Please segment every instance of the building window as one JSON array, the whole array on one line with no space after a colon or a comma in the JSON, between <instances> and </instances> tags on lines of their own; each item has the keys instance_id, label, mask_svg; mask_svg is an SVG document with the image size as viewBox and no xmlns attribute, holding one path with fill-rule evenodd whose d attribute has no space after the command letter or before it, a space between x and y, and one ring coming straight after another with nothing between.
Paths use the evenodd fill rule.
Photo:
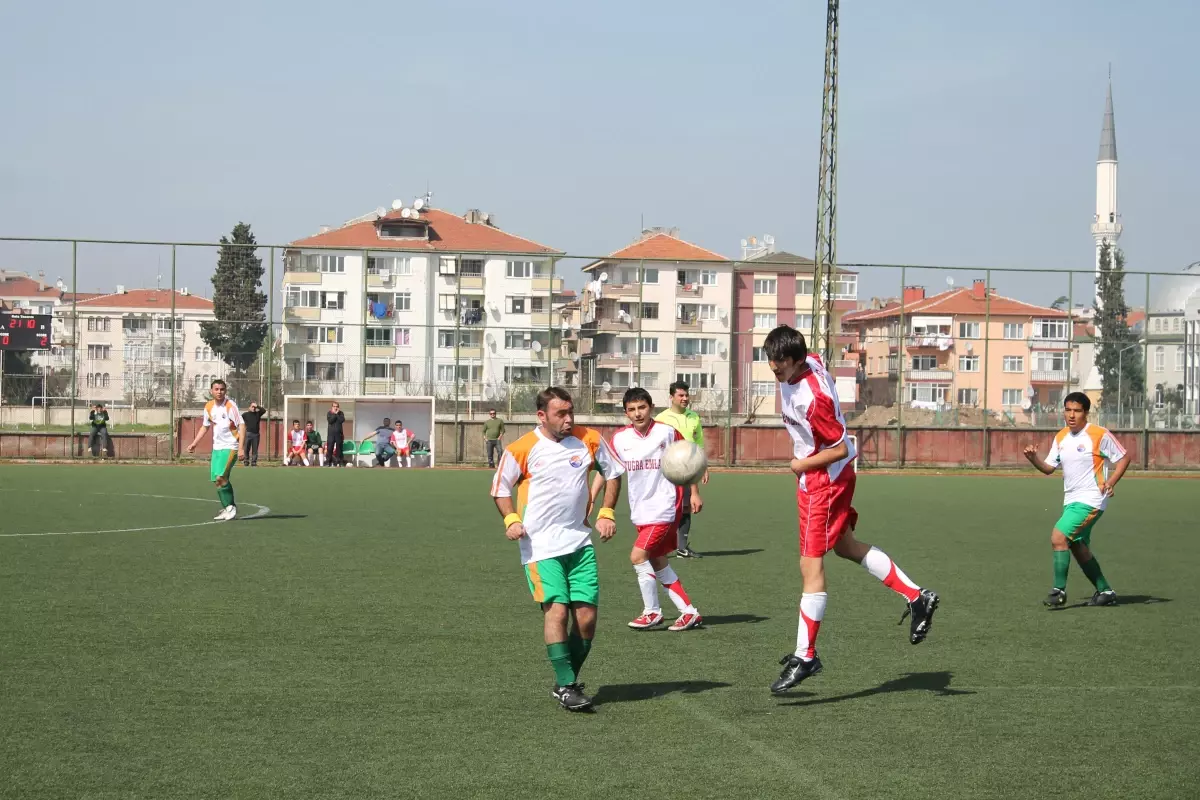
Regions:
<instances>
[{"instance_id":1,"label":"building window","mask_svg":"<svg viewBox=\"0 0 1200 800\"><path fill-rule=\"evenodd\" d=\"M285 307L319 307L321 301L320 298L322 293L316 290L306 290L295 287L289 287L285 297Z\"/></svg>"},{"instance_id":2,"label":"building window","mask_svg":"<svg viewBox=\"0 0 1200 800\"><path fill-rule=\"evenodd\" d=\"M812 322L813 318L811 314L798 313L796 317L796 329L803 333L811 332L812 328Z\"/></svg>"},{"instance_id":3,"label":"building window","mask_svg":"<svg viewBox=\"0 0 1200 800\"><path fill-rule=\"evenodd\" d=\"M753 286L755 295L768 295L773 296L777 294L777 279L755 279Z\"/></svg>"},{"instance_id":4,"label":"building window","mask_svg":"<svg viewBox=\"0 0 1200 800\"><path fill-rule=\"evenodd\" d=\"M388 327L369 327L365 329L365 342L367 346L390 346L393 342L393 329Z\"/></svg>"},{"instance_id":5,"label":"building window","mask_svg":"<svg viewBox=\"0 0 1200 800\"><path fill-rule=\"evenodd\" d=\"M976 355L966 356L959 356L959 370L962 372L976 373L980 371L980 357Z\"/></svg>"},{"instance_id":6,"label":"building window","mask_svg":"<svg viewBox=\"0 0 1200 800\"><path fill-rule=\"evenodd\" d=\"M479 259L463 259L461 265L460 275L466 277L483 277L484 261Z\"/></svg>"},{"instance_id":7,"label":"building window","mask_svg":"<svg viewBox=\"0 0 1200 800\"><path fill-rule=\"evenodd\" d=\"M764 347L752 347L752 361L758 363L767 363L768 361Z\"/></svg>"},{"instance_id":8,"label":"building window","mask_svg":"<svg viewBox=\"0 0 1200 800\"><path fill-rule=\"evenodd\" d=\"M305 254L304 259L306 269L304 271L310 272L333 273L344 273L345 269L344 260L344 256L333 255Z\"/></svg>"},{"instance_id":9,"label":"building window","mask_svg":"<svg viewBox=\"0 0 1200 800\"><path fill-rule=\"evenodd\" d=\"M1024 372L1024 356L1003 356L1002 370L1007 373L1020 373Z\"/></svg>"},{"instance_id":10,"label":"building window","mask_svg":"<svg viewBox=\"0 0 1200 800\"><path fill-rule=\"evenodd\" d=\"M1185 370L1185 348L1182 346L1177 346L1175 350L1175 370L1180 371Z\"/></svg>"},{"instance_id":11,"label":"building window","mask_svg":"<svg viewBox=\"0 0 1200 800\"><path fill-rule=\"evenodd\" d=\"M340 362L321 362L309 361L305 363L305 378L308 380L331 381L342 381L344 378L344 365Z\"/></svg>"},{"instance_id":12,"label":"building window","mask_svg":"<svg viewBox=\"0 0 1200 800\"><path fill-rule=\"evenodd\" d=\"M1165 369L1165 347L1160 345L1155 347L1154 358L1154 370L1160 372Z\"/></svg>"},{"instance_id":13,"label":"building window","mask_svg":"<svg viewBox=\"0 0 1200 800\"><path fill-rule=\"evenodd\" d=\"M717 388L716 377L716 373L676 373L676 381L686 383L692 391L699 389L713 389Z\"/></svg>"},{"instance_id":14,"label":"building window","mask_svg":"<svg viewBox=\"0 0 1200 800\"><path fill-rule=\"evenodd\" d=\"M753 321L753 327L758 330L773 330L777 324L777 315L772 313L763 313L761 314L754 314Z\"/></svg>"},{"instance_id":15,"label":"building window","mask_svg":"<svg viewBox=\"0 0 1200 800\"><path fill-rule=\"evenodd\" d=\"M455 345L455 331L453 330L439 329L437 333L437 346L440 348L453 348Z\"/></svg>"},{"instance_id":16,"label":"building window","mask_svg":"<svg viewBox=\"0 0 1200 800\"><path fill-rule=\"evenodd\" d=\"M912 370L933 370L938 368L936 356L927 355L912 356L911 365Z\"/></svg>"},{"instance_id":17,"label":"building window","mask_svg":"<svg viewBox=\"0 0 1200 800\"><path fill-rule=\"evenodd\" d=\"M389 375L388 364L384 363L365 363L364 377L370 379L386 379Z\"/></svg>"},{"instance_id":18,"label":"building window","mask_svg":"<svg viewBox=\"0 0 1200 800\"><path fill-rule=\"evenodd\" d=\"M909 385L910 389L910 400L914 402L944 404L946 400L947 387L945 385L928 383L914 383Z\"/></svg>"},{"instance_id":19,"label":"building window","mask_svg":"<svg viewBox=\"0 0 1200 800\"><path fill-rule=\"evenodd\" d=\"M1058 371L1060 372L1068 370L1069 357L1066 352L1056 353L1038 353L1035 357L1035 369L1042 371Z\"/></svg>"},{"instance_id":20,"label":"building window","mask_svg":"<svg viewBox=\"0 0 1200 800\"><path fill-rule=\"evenodd\" d=\"M1154 332L1162 332L1162 318L1154 318Z\"/></svg>"},{"instance_id":21,"label":"building window","mask_svg":"<svg viewBox=\"0 0 1200 800\"><path fill-rule=\"evenodd\" d=\"M697 306L699 319L704 320L716 320L718 316L717 306L710 304L704 304Z\"/></svg>"},{"instance_id":22,"label":"building window","mask_svg":"<svg viewBox=\"0 0 1200 800\"><path fill-rule=\"evenodd\" d=\"M1013 340L1018 340L1023 338L1023 323L1005 323L1003 329L1003 335L1004 339Z\"/></svg>"},{"instance_id":23,"label":"building window","mask_svg":"<svg viewBox=\"0 0 1200 800\"><path fill-rule=\"evenodd\" d=\"M530 310L530 313L542 313L545 308L545 302L546 298L541 296L534 296L529 298L529 302L528 306Z\"/></svg>"},{"instance_id":24,"label":"building window","mask_svg":"<svg viewBox=\"0 0 1200 800\"><path fill-rule=\"evenodd\" d=\"M368 257L367 264L367 274L372 275L407 276L411 275L411 260L406 257L382 256L374 257Z\"/></svg>"},{"instance_id":25,"label":"building window","mask_svg":"<svg viewBox=\"0 0 1200 800\"><path fill-rule=\"evenodd\" d=\"M524 314L529 313L527 302L527 298L510 296L506 298L506 311L511 314ZM509 262L512 263L522 263L520 262Z\"/></svg>"},{"instance_id":26,"label":"building window","mask_svg":"<svg viewBox=\"0 0 1200 800\"><path fill-rule=\"evenodd\" d=\"M406 327L395 328L395 346L411 346L411 329Z\"/></svg>"},{"instance_id":27,"label":"building window","mask_svg":"<svg viewBox=\"0 0 1200 800\"><path fill-rule=\"evenodd\" d=\"M171 318L160 318L156 320L156 330L160 332L171 332L172 328L176 331L183 331L183 320L180 318L175 318L173 326Z\"/></svg>"},{"instance_id":28,"label":"building window","mask_svg":"<svg viewBox=\"0 0 1200 800\"><path fill-rule=\"evenodd\" d=\"M1002 389L1002 405L1006 407L1018 407L1022 405L1023 397L1022 389L1016 388L1012 389Z\"/></svg>"},{"instance_id":29,"label":"building window","mask_svg":"<svg viewBox=\"0 0 1200 800\"><path fill-rule=\"evenodd\" d=\"M980 322L959 322L959 338L968 339L980 339Z\"/></svg>"},{"instance_id":30,"label":"building window","mask_svg":"<svg viewBox=\"0 0 1200 800\"><path fill-rule=\"evenodd\" d=\"M716 353L716 340L709 338L689 338L679 337L676 341L676 354L680 356L689 356L712 355Z\"/></svg>"},{"instance_id":31,"label":"building window","mask_svg":"<svg viewBox=\"0 0 1200 800\"><path fill-rule=\"evenodd\" d=\"M340 326L308 326L305 328L307 335L307 342L310 344L343 344L343 328Z\"/></svg>"},{"instance_id":32,"label":"building window","mask_svg":"<svg viewBox=\"0 0 1200 800\"><path fill-rule=\"evenodd\" d=\"M643 303L641 307L641 317L644 319L651 319L655 320L659 318L659 303Z\"/></svg>"},{"instance_id":33,"label":"building window","mask_svg":"<svg viewBox=\"0 0 1200 800\"><path fill-rule=\"evenodd\" d=\"M393 364L392 367L393 379L398 382L402 382L406 383L411 381L411 368L409 364Z\"/></svg>"},{"instance_id":34,"label":"building window","mask_svg":"<svg viewBox=\"0 0 1200 800\"><path fill-rule=\"evenodd\" d=\"M1033 334L1034 338L1049 340L1066 340L1068 337L1067 326L1067 320L1064 319L1042 320L1035 320L1033 324Z\"/></svg>"},{"instance_id":35,"label":"building window","mask_svg":"<svg viewBox=\"0 0 1200 800\"><path fill-rule=\"evenodd\" d=\"M534 271L534 262L530 261L508 261L506 264L506 276L509 278L532 278Z\"/></svg>"},{"instance_id":36,"label":"building window","mask_svg":"<svg viewBox=\"0 0 1200 800\"><path fill-rule=\"evenodd\" d=\"M396 293L394 297L394 309L398 312L406 312L411 311L412 293L410 291Z\"/></svg>"},{"instance_id":37,"label":"building window","mask_svg":"<svg viewBox=\"0 0 1200 800\"><path fill-rule=\"evenodd\" d=\"M772 397L775 393L776 389L776 385L774 381L760 382L756 381L751 383L751 389L753 397Z\"/></svg>"},{"instance_id":38,"label":"building window","mask_svg":"<svg viewBox=\"0 0 1200 800\"><path fill-rule=\"evenodd\" d=\"M839 276L835 279L834 286L834 298L845 300L857 298L857 286L858 276L854 274L844 274Z\"/></svg>"},{"instance_id":39,"label":"building window","mask_svg":"<svg viewBox=\"0 0 1200 800\"><path fill-rule=\"evenodd\" d=\"M149 329L149 320L142 318L128 318L122 320L122 329L124 333L136 333L147 332Z\"/></svg>"},{"instance_id":40,"label":"building window","mask_svg":"<svg viewBox=\"0 0 1200 800\"><path fill-rule=\"evenodd\" d=\"M957 401L960 406L976 406L978 403L978 389L959 389L957 393Z\"/></svg>"},{"instance_id":41,"label":"building window","mask_svg":"<svg viewBox=\"0 0 1200 800\"><path fill-rule=\"evenodd\" d=\"M451 276L456 274L457 268L456 258L453 256L441 256L439 259L439 274L445 276Z\"/></svg>"},{"instance_id":42,"label":"building window","mask_svg":"<svg viewBox=\"0 0 1200 800\"><path fill-rule=\"evenodd\" d=\"M340 292L324 291L320 293L321 295L321 307L325 309L336 310L342 310L344 307L345 292Z\"/></svg>"},{"instance_id":43,"label":"building window","mask_svg":"<svg viewBox=\"0 0 1200 800\"><path fill-rule=\"evenodd\" d=\"M1177 317L1172 320L1172 332L1180 332L1180 326L1181 322L1180 318Z\"/></svg>"},{"instance_id":44,"label":"building window","mask_svg":"<svg viewBox=\"0 0 1200 800\"><path fill-rule=\"evenodd\" d=\"M657 337L643 337L639 340L640 344L640 354L657 354L659 351L659 341Z\"/></svg>"},{"instance_id":45,"label":"building window","mask_svg":"<svg viewBox=\"0 0 1200 800\"><path fill-rule=\"evenodd\" d=\"M98 345L92 344L88 346L88 360L108 360L111 355L111 347L108 345Z\"/></svg>"}]
</instances>

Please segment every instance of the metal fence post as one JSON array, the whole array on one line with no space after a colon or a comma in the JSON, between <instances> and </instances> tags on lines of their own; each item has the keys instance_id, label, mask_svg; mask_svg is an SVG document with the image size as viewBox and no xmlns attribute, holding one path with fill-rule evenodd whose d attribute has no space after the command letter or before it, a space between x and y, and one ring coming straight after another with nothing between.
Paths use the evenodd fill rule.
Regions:
<instances>
[{"instance_id":1,"label":"metal fence post","mask_svg":"<svg viewBox=\"0 0 1200 800\"><path fill-rule=\"evenodd\" d=\"M905 464L903 421L904 398L903 394L904 382L905 352L905 329L906 287L906 268L902 265L900 274L901 286L899 316L899 327L897 333L897 354L896 358L897 370L897 425L896 429L897 465L902 468Z\"/></svg>"},{"instance_id":2,"label":"metal fence post","mask_svg":"<svg viewBox=\"0 0 1200 800\"><path fill-rule=\"evenodd\" d=\"M71 458L75 459L77 446L76 439L75 407L77 395L77 380L78 366L80 362L78 351L81 339L79 329L78 306L78 286L77 261L78 241L72 241L72 276L71 280L72 298L72 322L75 356L71 380ZM1 359L0 361L0 373L3 369Z\"/></svg>"},{"instance_id":3,"label":"metal fence post","mask_svg":"<svg viewBox=\"0 0 1200 800\"><path fill-rule=\"evenodd\" d=\"M725 433L725 460L726 466L732 466L734 462L734 438L732 422L733 410L736 394L734 385L735 381L735 366L738 362L737 349L737 323L736 290L738 278L737 271L737 263L730 271L731 279L729 313L729 351L728 384L729 398L727 404L726 426Z\"/></svg>"},{"instance_id":4,"label":"metal fence post","mask_svg":"<svg viewBox=\"0 0 1200 800\"><path fill-rule=\"evenodd\" d=\"M176 459L175 442L177 438L174 433L176 425L176 390L175 367L176 288L177 266L177 250L176 245L171 245L171 298L170 333L169 375L170 411L169 415L171 435L171 460Z\"/></svg>"},{"instance_id":5,"label":"metal fence post","mask_svg":"<svg viewBox=\"0 0 1200 800\"><path fill-rule=\"evenodd\" d=\"M985 272L985 307L984 340L983 404L982 427L982 465L985 470L990 466L990 439L988 431L988 380L990 365L990 315L992 288L991 279L991 269Z\"/></svg>"},{"instance_id":6,"label":"metal fence post","mask_svg":"<svg viewBox=\"0 0 1200 800\"><path fill-rule=\"evenodd\" d=\"M1143 388L1142 392L1143 412L1143 418L1142 467L1144 471L1149 468L1149 418L1150 414L1149 393L1149 335L1150 327L1149 323L1151 284L1151 274L1145 273L1145 299L1143 317L1143 333L1142 337L1143 345Z\"/></svg>"},{"instance_id":7,"label":"metal fence post","mask_svg":"<svg viewBox=\"0 0 1200 800\"><path fill-rule=\"evenodd\" d=\"M275 335L274 322L274 288L275 248L271 246L268 270L268 342L267 361L266 394L263 405L269 410L273 404L272 385ZM269 414L267 414L267 445L266 450L268 462L273 459L273 436ZM260 446L262 435L260 432Z\"/></svg>"}]
</instances>

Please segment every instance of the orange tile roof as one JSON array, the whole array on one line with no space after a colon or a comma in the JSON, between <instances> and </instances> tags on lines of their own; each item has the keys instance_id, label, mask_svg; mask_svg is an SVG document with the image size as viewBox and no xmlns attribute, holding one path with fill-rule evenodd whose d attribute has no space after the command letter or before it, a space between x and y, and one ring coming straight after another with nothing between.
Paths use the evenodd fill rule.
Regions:
<instances>
[{"instance_id":1,"label":"orange tile roof","mask_svg":"<svg viewBox=\"0 0 1200 800\"><path fill-rule=\"evenodd\" d=\"M950 290L904 305L903 313L907 316L918 314L964 315L981 316L990 312L990 316L1035 316L1047 318L1066 317L1067 313L1061 310L1038 306L995 294L991 295L990 306L986 298L975 295L970 287ZM880 309L868 309L849 313L842 317L844 324L884 319L899 316L901 309L899 303L892 303Z\"/></svg>"},{"instance_id":2,"label":"orange tile roof","mask_svg":"<svg viewBox=\"0 0 1200 800\"><path fill-rule=\"evenodd\" d=\"M670 234L660 232L646 237L607 256L604 261L651 259L679 261L717 261L726 262L730 260L719 254L690 243ZM592 268L601 262L594 262L583 269Z\"/></svg>"},{"instance_id":3,"label":"orange tile roof","mask_svg":"<svg viewBox=\"0 0 1200 800\"><path fill-rule=\"evenodd\" d=\"M17 276L18 277L8 277L0 281L0 297L11 298L39 298L54 299L59 297L62 293L55 285L50 284L43 287L38 281L30 278Z\"/></svg>"},{"instance_id":4,"label":"orange tile roof","mask_svg":"<svg viewBox=\"0 0 1200 800\"><path fill-rule=\"evenodd\" d=\"M557 255L560 251L501 230L486 223L470 223L457 215L438 209L429 208L422 211L419 220L405 220L417 224L426 223L429 230L429 240L383 238L378 235L377 222L370 220L351 223L332 230L292 242L292 246L307 248L352 248L398 250L428 252L467 252ZM397 212L389 212L383 219L392 220L402 219Z\"/></svg>"},{"instance_id":5,"label":"orange tile roof","mask_svg":"<svg viewBox=\"0 0 1200 800\"><path fill-rule=\"evenodd\" d=\"M147 310L151 309L169 311L172 306L172 289L131 289L122 294L106 294L92 296L78 301L78 307L130 309ZM213 304L211 300L191 294L182 294L176 290L174 299L176 311L213 311Z\"/></svg>"}]
</instances>

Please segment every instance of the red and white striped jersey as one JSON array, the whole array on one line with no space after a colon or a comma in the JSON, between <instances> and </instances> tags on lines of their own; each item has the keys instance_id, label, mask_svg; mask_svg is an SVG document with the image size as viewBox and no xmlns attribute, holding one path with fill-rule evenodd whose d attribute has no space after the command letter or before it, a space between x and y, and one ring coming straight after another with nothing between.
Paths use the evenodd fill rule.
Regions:
<instances>
[{"instance_id":1,"label":"red and white striped jersey","mask_svg":"<svg viewBox=\"0 0 1200 800\"><path fill-rule=\"evenodd\" d=\"M610 443L626 469L631 519L635 525L677 522L682 508L682 488L670 483L661 472L661 456L671 443L684 439L675 428L660 422L653 422L644 437L631 425L615 432Z\"/></svg>"},{"instance_id":2,"label":"red and white striped jersey","mask_svg":"<svg viewBox=\"0 0 1200 800\"><path fill-rule=\"evenodd\" d=\"M843 470L848 467L856 455L853 441L846 437L845 420L840 408L834 381L817 355L810 354L801 373L787 383L781 384L782 414L786 428L794 443L794 458L802 459L846 441L849 451L846 457L829 465L824 469L811 471L800 477L800 488L808 491L818 489L837 479Z\"/></svg>"}]
</instances>

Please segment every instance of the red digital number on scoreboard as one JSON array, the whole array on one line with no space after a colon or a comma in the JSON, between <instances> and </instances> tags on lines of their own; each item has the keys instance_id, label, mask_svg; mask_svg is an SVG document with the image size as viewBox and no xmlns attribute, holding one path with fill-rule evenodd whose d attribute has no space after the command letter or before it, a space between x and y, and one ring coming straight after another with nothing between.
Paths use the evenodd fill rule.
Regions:
<instances>
[{"instance_id":1,"label":"red digital number on scoreboard","mask_svg":"<svg viewBox=\"0 0 1200 800\"><path fill-rule=\"evenodd\" d=\"M36 326L36 322L33 318L26 321L26 328L30 329L34 329Z\"/></svg>"},{"instance_id":2,"label":"red digital number on scoreboard","mask_svg":"<svg viewBox=\"0 0 1200 800\"><path fill-rule=\"evenodd\" d=\"M39 345L42 347L48 347L48 336L42 334L39 338Z\"/></svg>"},{"instance_id":3,"label":"red digital number on scoreboard","mask_svg":"<svg viewBox=\"0 0 1200 800\"><path fill-rule=\"evenodd\" d=\"M7 346L9 343L9 334L4 334L0 336L0 345Z\"/></svg>"}]
</instances>

